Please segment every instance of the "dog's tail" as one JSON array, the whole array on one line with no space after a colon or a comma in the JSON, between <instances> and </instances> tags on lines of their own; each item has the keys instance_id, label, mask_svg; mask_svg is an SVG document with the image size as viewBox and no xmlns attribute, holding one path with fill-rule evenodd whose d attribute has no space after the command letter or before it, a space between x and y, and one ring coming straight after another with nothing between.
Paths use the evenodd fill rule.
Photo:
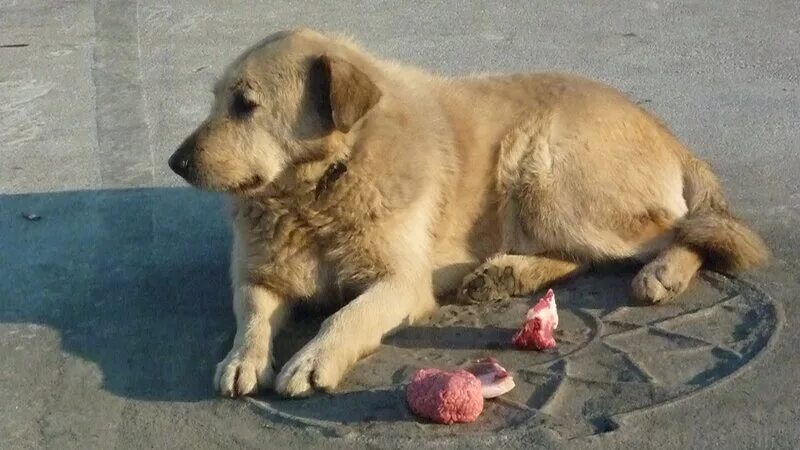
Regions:
<instances>
[{"instance_id":1,"label":"dog's tail","mask_svg":"<svg viewBox=\"0 0 800 450\"><path fill-rule=\"evenodd\" d=\"M761 238L753 231L731 214L717 179L705 162L689 156L684 164L684 195L688 208L687 216L678 221L676 228L678 241L700 251L703 255L707 264L716 269L723 271L739 271L765 264L770 257L770 253Z\"/></svg>"}]
</instances>

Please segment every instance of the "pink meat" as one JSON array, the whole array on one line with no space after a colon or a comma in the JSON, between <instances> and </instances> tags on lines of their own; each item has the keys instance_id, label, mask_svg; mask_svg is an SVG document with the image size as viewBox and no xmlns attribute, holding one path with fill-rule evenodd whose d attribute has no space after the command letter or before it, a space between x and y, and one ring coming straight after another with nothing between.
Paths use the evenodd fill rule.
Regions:
<instances>
[{"instance_id":1,"label":"pink meat","mask_svg":"<svg viewBox=\"0 0 800 450\"><path fill-rule=\"evenodd\" d=\"M494 357L490 357L479 361L465 370L468 371L477 377L481 383L482 391L482 396L486 399L494 398L502 395L510 391L515 387L515 383L510 373L500 365Z\"/></svg>"},{"instance_id":2,"label":"pink meat","mask_svg":"<svg viewBox=\"0 0 800 450\"><path fill-rule=\"evenodd\" d=\"M522 328L513 337L512 342L517 348L543 350L556 347L556 342L553 336L553 330L557 328L558 324L558 319L554 293L551 288L526 314L526 320Z\"/></svg>"},{"instance_id":3,"label":"pink meat","mask_svg":"<svg viewBox=\"0 0 800 450\"><path fill-rule=\"evenodd\" d=\"M406 390L407 401L411 409L415 414L433 421L446 424L474 422L483 410L484 398L493 398L504 394L514 388L515 384L510 373L500 366L495 358L491 357L479 361L465 370L449 372L436 369L422 369L416 372Z\"/></svg>"},{"instance_id":4,"label":"pink meat","mask_svg":"<svg viewBox=\"0 0 800 450\"><path fill-rule=\"evenodd\" d=\"M436 422L445 424L460 423L467 423L475 421L482 412L484 401L481 391L481 383L473 374L465 370L460 370L453 372L448 372L437 369L421 369L415 373L406 390L407 401L412 411L418 415Z\"/></svg>"}]
</instances>

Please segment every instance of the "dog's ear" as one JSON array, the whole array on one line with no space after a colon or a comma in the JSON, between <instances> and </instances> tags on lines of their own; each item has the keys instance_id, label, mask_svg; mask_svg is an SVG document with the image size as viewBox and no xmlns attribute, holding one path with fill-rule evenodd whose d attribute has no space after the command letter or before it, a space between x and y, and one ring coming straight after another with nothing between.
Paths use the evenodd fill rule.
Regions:
<instances>
[{"instance_id":1,"label":"dog's ear","mask_svg":"<svg viewBox=\"0 0 800 450\"><path fill-rule=\"evenodd\" d=\"M381 92L366 74L350 63L340 58L328 55L322 55L315 63L314 71L318 71L323 91L321 101L321 107L325 115L330 118L336 129L342 132L347 133L359 119L371 109L381 99Z\"/></svg>"}]
</instances>

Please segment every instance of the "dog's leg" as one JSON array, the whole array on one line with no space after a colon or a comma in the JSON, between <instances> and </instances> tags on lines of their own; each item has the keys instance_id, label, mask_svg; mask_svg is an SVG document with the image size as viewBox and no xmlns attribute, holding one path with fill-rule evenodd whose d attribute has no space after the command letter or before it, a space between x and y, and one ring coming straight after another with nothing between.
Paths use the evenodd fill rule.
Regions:
<instances>
[{"instance_id":1,"label":"dog's leg","mask_svg":"<svg viewBox=\"0 0 800 450\"><path fill-rule=\"evenodd\" d=\"M428 228L437 196L431 194L422 196L421 201L406 210L405 215L398 217L394 223L391 236L383 240L387 261L392 267L391 274L375 282L359 296L323 322L318 334L285 364L276 380L276 390L281 394L289 396L301 396L310 394L315 390L329 391L335 388L348 369L360 358L376 349L385 335L401 325L407 325L433 311L436 307L432 278L432 264L430 260L430 235Z\"/></svg>"},{"instance_id":2,"label":"dog's leg","mask_svg":"<svg viewBox=\"0 0 800 450\"><path fill-rule=\"evenodd\" d=\"M493 257L473 272L465 277L459 292L459 297L462 302L475 303L500 300L533 292L547 285L575 274L581 270L581 266L577 263L547 256L508 255L504 254Z\"/></svg>"},{"instance_id":3,"label":"dog's leg","mask_svg":"<svg viewBox=\"0 0 800 450\"><path fill-rule=\"evenodd\" d=\"M643 267L632 282L632 294L635 300L641 303L650 304L665 302L671 300L684 291L695 274L702 264L703 260L701 255L696 251L680 244L676 244L667 248L652 261Z\"/></svg>"},{"instance_id":4,"label":"dog's leg","mask_svg":"<svg viewBox=\"0 0 800 450\"><path fill-rule=\"evenodd\" d=\"M377 283L325 321L316 337L304 347L283 367L276 381L276 390L281 394L292 397L309 395L315 390L329 391L335 388L350 366L362 357L376 349L385 335L399 326L409 324L432 311L436 306L429 273L416 277L397 277Z\"/></svg>"},{"instance_id":5,"label":"dog's leg","mask_svg":"<svg viewBox=\"0 0 800 450\"><path fill-rule=\"evenodd\" d=\"M272 292L261 286L245 284L236 288L234 292L234 312L236 319L237 329L232 348L225 359L217 365L214 381L214 385L222 395L232 397L254 394L272 386L274 371L272 367L272 340L288 315L289 308L285 301Z\"/></svg>"}]
</instances>

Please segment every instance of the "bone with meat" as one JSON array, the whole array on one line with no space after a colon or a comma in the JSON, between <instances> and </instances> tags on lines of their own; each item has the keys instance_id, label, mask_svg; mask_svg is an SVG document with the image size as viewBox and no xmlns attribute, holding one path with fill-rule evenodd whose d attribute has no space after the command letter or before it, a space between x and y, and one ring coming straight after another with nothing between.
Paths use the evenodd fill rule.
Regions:
<instances>
[{"instance_id":1,"label":"bone with meat","mask_svg":"<svg viewBox=\"0 0 800 450\"><path fill-rule=\"evenodd\" d=\"M518 348L527 350L531 349L542 350L556 348L556 342L553 336L553 331L558 327L558 318L553 289L549 289L544 297L539 300L526 314L526 320L523 326L512 338L512 343Z\"/></svg>"},{"instance_id":2,"label":"bone with meat","mask_svg":"<svg viewBox=\"0 0 800 450\"><path fill-rule=\"evenodd\" d=\"M482 398L489 399L500 396L513 389L515 385L513 378L509 372L500 365L494 357L490 357L479 361L465 370L476 376L481 383Z\"/></svg>"}]
</instances>

